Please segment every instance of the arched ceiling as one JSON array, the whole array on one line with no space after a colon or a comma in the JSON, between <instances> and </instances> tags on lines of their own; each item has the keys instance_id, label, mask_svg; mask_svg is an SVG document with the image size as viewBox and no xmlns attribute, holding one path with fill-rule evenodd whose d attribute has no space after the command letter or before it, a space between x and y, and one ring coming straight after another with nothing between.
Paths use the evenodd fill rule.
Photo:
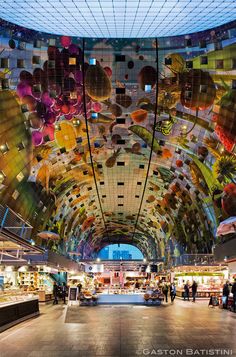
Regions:
<instances>
[{"instance_id":1,"label":"arched ceiling","mask_svg":"<svg viewBox=\"0 0 236 357\"><path fill-rule=\"evenodd\" d=\"M235 155L236 127L234 76L236 41L233 28L203 33L200 37L171 39L164 43L157 39L129 40L89 40L41 35L4 23L5 32L0 41L1 72L0 111L1 115L0 138L0 159L1 201L17 211L35 227L34 238L38 244L71 256L88 257L109 243L123 243L134 244L150 259L164 258L168 261L182 253L210 253L218 220L227 214L234 215L236 211L234 184L236 169ZM221 193L227 184L234 185L227 191L228 197L221 208ZM55 232L54 237L46 232Z\"/></svg>"},{"instance_id":2,"label":"arched ceiling","mask_svg":"<svg viewBox=\"0 0 236 357\"><path fill-rule=\"evenodd\" d=\"M33 1L21 0L0 0L1 16L3 19L27 28L33 29L37 31L63 35L86 37L109 38L141 38L182 35L196 32L212 28L235 20L236 14L236 0L160 0L156 1L152 0L86 0L80 1L68 0L64 2L59 0L37 0Z\"/></svg>"}]
</instances>

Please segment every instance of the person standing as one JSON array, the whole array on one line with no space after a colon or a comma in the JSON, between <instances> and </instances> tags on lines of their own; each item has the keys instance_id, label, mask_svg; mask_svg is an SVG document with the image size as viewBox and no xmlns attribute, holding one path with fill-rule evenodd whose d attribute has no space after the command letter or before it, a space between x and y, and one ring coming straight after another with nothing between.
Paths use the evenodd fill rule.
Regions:
<instances>
[{"instance_id":1,"label":"person standing","mask_svg":"<svg viewBox=\"0 0 236 357\"><path fill-rule=\"evenodd\" d=\"M192 288L191 286L192 290L192 294L193 300L191 301L195 302L196 298L197 290L197 285L196 281L193 281Z\"/></svg>"},{"instance_id":2,"label":"person standing","mask_svg":"<svg viewBox=\"0 0 236 357\"><path fill-rule=\"evenodd\" d=\"M67 287L65 283L66 282L63 282L62 289L62 295L63 303L66 304L66 299Z\"/></svg>"},{"instance_id":3,"label":"person standing","mask_svg":"<svg viewBox=\"0 0 236 357\"><path fill-rule=\"evenodd\" d=\"M171 303L173 303L174 302L176 294L176 288L175 283L173 283L170 285L170 289Z\"/></svg>"},{"instance_id":4,"label":"person standing","mask_svg":"<svg viewBox=\"0 0 236 357\"><path fill-rule=\"evenodd\" d=\"M58 304L58 286L56 282L54 282L53 289L53 294L54 298L53 305Z\"/></svg>"},{"instance_id":5,"label":"person standing","mask_svg":"<svg viewBox=\"0 0 236 357\"><path fill-rule=\"evenodd\" d=\"M232 286L231 292L233 295L233 311L236 312L236 279L235 277L234 282Z\"/></svg>"},{"instance_id":6,"label":"person standing","mask_svg":"<svg viewBox=\"0 0 236 357\"><path fill-rule=\"evenodd\" d=\"M184 301L186 298L189 302L189 285L187 281L186 284L184 286Z\"/></svg>"},{"instance_id":7,"label":"person standing","mask_svg":"<svg viewBox=\"0 0 236 357\"><path fill-rule=\"evenodd\" d=\"M162 289L163 295L164 293L166 303L168 303L168 285L166 284L165 283Z\"/></svg>"},{"instance_id":8,"label":"person standing","mask_svg":"<svg viewBox=\"0 0 236 357\"><path fill-rule=\"evenodd\" d=\"M226 309L228 308L228 298L230 293L229 282L228 280L227 280L223 287L223 299L222 297L223 303L223 308Z\"/></svg>"}]
</instances>

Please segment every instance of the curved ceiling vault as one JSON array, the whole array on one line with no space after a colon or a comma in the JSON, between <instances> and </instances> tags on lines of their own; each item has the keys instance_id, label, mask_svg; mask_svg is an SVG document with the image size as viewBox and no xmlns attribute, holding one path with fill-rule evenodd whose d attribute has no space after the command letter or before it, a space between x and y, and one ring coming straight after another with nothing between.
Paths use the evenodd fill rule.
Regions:
<instances>
[{"instance_id":1,"label":"curved ceiling vault","mask_svg":"<svg viewBox=\"0 0 236 357\"><path fill-rule=\"evenodd\" d=\"M2 22L3 35L0 42L1 72L0 111L1 115L0 138L1 158L0 162L1 200L29 220L35 228L34 238L38 244L63 253L85 258L93 255L108 243L124 243L136 245L148 259L164 258L168 261L182 253L210 253L218 219L236 213L234 186L226 190L231 203L224 201L224 211L221 206L221 195L224 188L234 184L236 165L234 153L236 132L235 91L232 87L234 62L236 47L234 34L236 29L205 32L193 38L178 37L173 44L171 38L165 43L156 39L128 40L89 40L61 36L43 35ZM55 233L53 237L46 233L38 235L42 231Z\"/></svg>"},{"instance_id":2,"label":"curved ceiling vault","mask_svg":"<svg viewBox=\"0 0 236 357\"><path fill-rule=\"evenodd\" d=\"M64 2L57 0L36 0L32 2L25 0L0 0L1 16L3 19L22 26L42 32L64 35L86 37L90 38L94 37L101 38L141 38L183 35L183 34L192 33L212 28L226 23L235 20L235 16L236 4L235 0L148 0L82 0L78 1L68 0Z\"/></svg>"}]
</instances>

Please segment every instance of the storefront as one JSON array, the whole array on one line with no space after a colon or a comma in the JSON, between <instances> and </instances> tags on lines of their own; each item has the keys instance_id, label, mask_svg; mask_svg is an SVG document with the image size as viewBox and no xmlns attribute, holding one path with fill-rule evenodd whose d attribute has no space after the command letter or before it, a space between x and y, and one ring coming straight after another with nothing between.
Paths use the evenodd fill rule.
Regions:
<instances>
[{"instance_id":1,"label":"storefront","mask_svg":"<svg viewBox=\"0 0 236 357\"><path fill-rule=\"evenodd\" d=\"M184 296L184 285L187 284L190 286L190 298L192 294L191 289L194 280L197 284L197 298L208 298L214 295L219 297L222 293L222 289L225 282L229 278L228 268L225 266L206 266L202 267L198 266L183 266L174 268L171 273L171 281L175 281L177 288L177 296L182 297Z\"/></svg>"}]
</instances>

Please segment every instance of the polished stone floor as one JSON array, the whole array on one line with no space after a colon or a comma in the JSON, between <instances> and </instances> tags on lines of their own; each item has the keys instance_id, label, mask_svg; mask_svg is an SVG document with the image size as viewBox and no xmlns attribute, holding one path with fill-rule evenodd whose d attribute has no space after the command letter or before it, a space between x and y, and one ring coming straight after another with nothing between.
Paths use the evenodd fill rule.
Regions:
<instances>
[{"instance_id":1,"label":"polished stone floor","mask_svg":"<svg viewBox=\"0 0 236 357\"><path fill-rule=\"evenodd\" d=\"M169 304L160 307L130 306L123 305L117 306L103 306L85 307L57 305L58 306L47 305L41 307L41 315L34 319L29 320L4 332L0 336L0 357L55 357L76 356L80 357L101 356L114 357L157 356L195 356L224 355L236 356L236 314L217 308L208 308L208 301L194 303L177 300L173 305Z\"/></svg>"}]
</instances>

